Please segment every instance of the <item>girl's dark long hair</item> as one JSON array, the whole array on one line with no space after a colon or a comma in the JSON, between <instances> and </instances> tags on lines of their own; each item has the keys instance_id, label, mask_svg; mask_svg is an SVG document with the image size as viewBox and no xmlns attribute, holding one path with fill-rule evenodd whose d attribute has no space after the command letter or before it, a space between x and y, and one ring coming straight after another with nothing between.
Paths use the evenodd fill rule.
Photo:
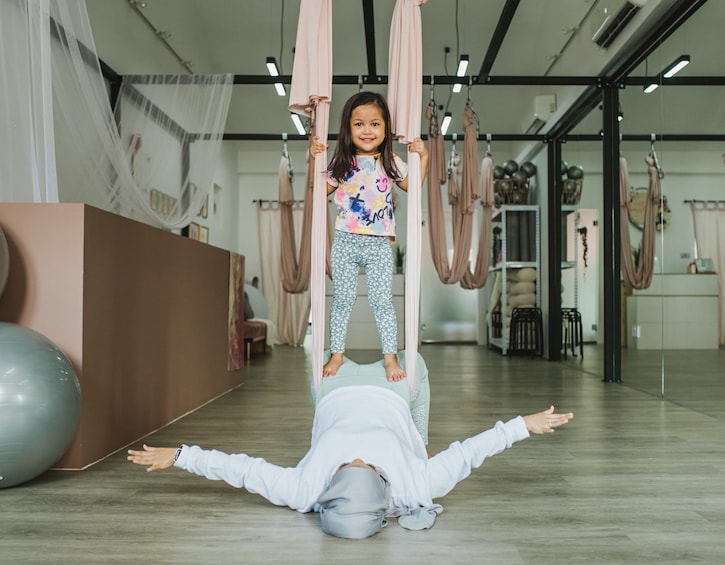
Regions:
<instances>
[{"instance_id":1,"label":"girl's dark long hair","mask_svg":"<svg viewBox=\"0 0 725 565\"><path fill-rule=\"evenodd\" d=\"M374 92L362 91L348 99L342 111L340 129L336 147L332 161L329 167L330 176L340 181L352 170L355 164L356 149L352 140L350 120L353 110L359 106L373 104L380 108L385 124L385 137L379 149L383 169L388 176L395 181L400 180L400 173L395 165L393 157L392 144L393 137L389 109L384 97Z\"/></svg>"}]
</instances>

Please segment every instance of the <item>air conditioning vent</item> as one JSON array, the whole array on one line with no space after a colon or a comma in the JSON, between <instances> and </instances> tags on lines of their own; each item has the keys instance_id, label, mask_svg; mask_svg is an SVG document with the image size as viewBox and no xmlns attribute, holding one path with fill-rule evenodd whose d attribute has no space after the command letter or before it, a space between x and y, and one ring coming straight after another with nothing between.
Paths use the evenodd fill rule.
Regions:
<instances>
[{"instance_id":1,"label":"air conditioning vent","mask_svg":"<svg viewBox=\"0 0 725 565\"><path fill-rule=\"evenodd\" d=\"M553 115L557 108L555 95L544 95L536 96L534 100L534 105L531 120L524 124L524 134L529 135L534 135L539 132L546 123Z\"/></svg>"},{"instance_id":2,"label":"air conditioning vent","mask_svg":"<svg viewBox=\"0 0 725 565\"><path fill-rule=\"evenodd\" d=\"M603 48L609 47L620 34L640 9L647 0L602 0L593 13L591 21L592 37L592 41L599 46Z\"/></svg>"}]
</instances>

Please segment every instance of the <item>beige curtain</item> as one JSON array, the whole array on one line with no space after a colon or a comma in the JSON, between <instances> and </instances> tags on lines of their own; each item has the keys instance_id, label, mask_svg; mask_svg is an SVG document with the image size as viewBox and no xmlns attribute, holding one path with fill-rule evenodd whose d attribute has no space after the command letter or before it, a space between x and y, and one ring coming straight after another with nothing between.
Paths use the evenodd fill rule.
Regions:
<instances>
[{"instance_id":1,"label":"beige curtain","mask_svg":"<svg viewBox=\"0 0 725 565\"><path fill-rule=\"evenodd\" d=\"M711 258L718 277L719 287L719 342L722 347L725 343L725 244L725 204L718 202L691 203L697 248L699 258Z\"/></svg>"},{"instance_id":2,"label":"beige curtain","mask_svg":"<svg viewBox=\"0 0 725 565\"><path fill-rule=\"evenodd\" d=\"M268 203L264 205L260 204L257 213L258 219L262 281L262 290L268 305L270 319L275 323L277 330L277 343L298 346L303 345L310 317L310 291L292 294L285 291L281 278L281 208ZM300 236L303 212L299 206L289 207L294 221L296 235Z\"/></svg>"},{"instance_id":3,"label":"beige curtain","mask_svg":"<svg viewBox=\"0 0 725 565\"><path fill-rule=\"evenodd\" d=\"M634 289L645 289L650 286L654 269L656 219L656 215L660 205L662 195L658 169L653 155L649 154L645 160L647 164L649 177L648 188L639 258L639 264L635 267L630 238L629 209L630 205L630 191L626 158L620 157L620 205L621 209L620 224L621 250L621 268L624 285Z\"/></svg>"}]
</instances>

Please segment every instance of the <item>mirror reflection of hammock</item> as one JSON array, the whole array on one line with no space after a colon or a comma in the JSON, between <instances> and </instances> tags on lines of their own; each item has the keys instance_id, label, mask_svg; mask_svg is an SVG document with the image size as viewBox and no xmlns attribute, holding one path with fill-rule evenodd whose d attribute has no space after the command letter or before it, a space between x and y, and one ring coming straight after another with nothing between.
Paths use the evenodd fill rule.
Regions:
<instances>
[{"instance_id":1,"label":"mirror reflection of hammock","mask_svg":"<svg viewBox=\"0 0 725 565\"><path fill-rule=\"evenodd\" d=\"M620 156L620 204L621 208L620 221L621 255L621 266L623 281L626 287L636 289L645 289L650 286L654 270L655 248L655 233L657 229L657 218L662 197L661 185L660 181L664 176L657 160L653 140L651 145L650 152L645 160L648 168L648 183L642 225L642 239L638 247L639 251L636 263L632 253L629 223L630 209L631 205L630 200L627 160Z\"/></svg>"}]
</instances>

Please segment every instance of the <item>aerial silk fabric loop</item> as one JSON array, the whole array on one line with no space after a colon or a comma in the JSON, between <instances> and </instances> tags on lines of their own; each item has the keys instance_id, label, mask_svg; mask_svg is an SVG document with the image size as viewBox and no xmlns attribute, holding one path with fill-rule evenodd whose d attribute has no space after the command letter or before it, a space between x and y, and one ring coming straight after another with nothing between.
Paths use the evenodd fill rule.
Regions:
<instances>
[{"instance_id":1,"label":"aerial silk fabric loop","mask_svg":"<svg viewBox=\"0 0 725 565\"><path fill-rule=\"evenodd\" d=\"M389 55L389 69L388 102L391 112L391 129L401 143L409 143L420 136L422 105L422 27L420 9L425 0L396 0L391 23ZM421 235L421 179L420 158L418 154L408 152L408 207L406 267L405 280L406 289L405 308L405 353L407 378L411 393L415 388L418 342L420 287Z\"/></svg>"},{"instance_id":2,"label":"aerial silk fabric loop","mask_svg":"<svg viewBox=\"0 0 725 565\"><path fill-rule=\"evenodd\" d=\"M645 289L650 286L654 270L656 216L661 200L662 195L659 174L654 157L650 154L645 160L648 167L648 174L649 180L640 248L639 264L635 266L631 246L629 220L630 196L628 170L626 159L620 156L620 208L621 267L624 286L635 289Z\"/></svg>"},{"instance_id":3,"label":"aerial silk fabric loop","mask_svg":"<svg viewBox=\"0 0 725 565\"><path fill-rule=\"evenodd\" d=\"M482 213L478 250L476 262L473 272L467 270L461 281L461 286L466 289L478 289L483 287L487 282L489 271L490 255L488 251L490 249L492 234L492 212L494 204L493 175L493 160L491 155L487 154L482 160L479 178L479 191Z\"/></svg>"},{"instance_id":4,"label":"aerial silk fabric loop","mask_svg":"<svg viewBox=\"0 0 725 565\"><path fill-rule=\"evenodd\" d=\"M329 120L329 107L332 85L332 0L302 0L300 4L289 107L291 111L308 116L314 115L315 131L321 143L327 144ZM325 325L324 313L326 248L321 243L325 241L327 224L327 202L325 170L327 165L327 151L322 151L314 158L312 231L311 244L311 278L310 282L312 333L312 367L315 386L319 386L322 378L322 366Z\"/></svg>"}]
</instances>

